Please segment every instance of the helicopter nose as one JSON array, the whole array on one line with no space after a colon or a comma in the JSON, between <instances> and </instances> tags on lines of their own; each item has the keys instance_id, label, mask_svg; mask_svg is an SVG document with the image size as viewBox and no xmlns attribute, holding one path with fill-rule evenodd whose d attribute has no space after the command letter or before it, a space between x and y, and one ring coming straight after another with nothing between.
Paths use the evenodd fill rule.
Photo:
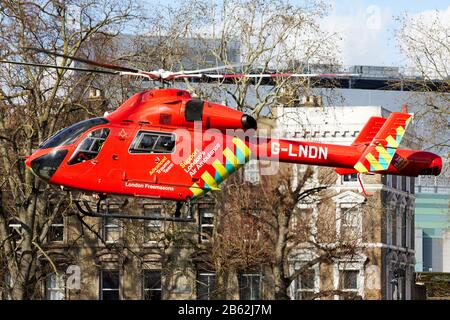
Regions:
<instances>
[{"instance_id":1,"label":"helicopter nose","mask_svg":"<svg viewBox=\"0 0 450 320\"><path fill-rule=\"evenodd\" d=\"M45 180L50 180L63 161L66 156L68 152L67 150L55 150L57 151L52 151L48 153L38 157L34 159L30 158L26 160L27 167L31 168L32 172L39 177Z\"/></svg>"},{"instance_id":2,"label":"helicopter nose","mask_svg":"<svg viewBox=\"0 0 450 320\"><path fill-rule=\"evenodd\" d=\"M257 123L256 119L251 116L247 114L244 114L241 119L242 124L245 129L257 129Z\"/></svg>"}]
</instances>

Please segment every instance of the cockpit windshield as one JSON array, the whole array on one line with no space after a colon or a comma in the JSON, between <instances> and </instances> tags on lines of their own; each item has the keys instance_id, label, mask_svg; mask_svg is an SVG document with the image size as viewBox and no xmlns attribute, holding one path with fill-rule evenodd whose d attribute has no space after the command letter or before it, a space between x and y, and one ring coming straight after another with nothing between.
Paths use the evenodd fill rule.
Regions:
<instances>
[{"instance_id":1,"label":"cockpit windshield","mask_svg":"<svg viewBox=\"0 0 450 320\"><path fill-rule=\"evenodd\" d=\"M91 128L97 125L109 123L105 118L94 118L83 121L79 122L69 127L65 128L61 130L41 144L39 148L42 149L50 148L72 144L82 133Z\"/></svg>"}]
</instances>

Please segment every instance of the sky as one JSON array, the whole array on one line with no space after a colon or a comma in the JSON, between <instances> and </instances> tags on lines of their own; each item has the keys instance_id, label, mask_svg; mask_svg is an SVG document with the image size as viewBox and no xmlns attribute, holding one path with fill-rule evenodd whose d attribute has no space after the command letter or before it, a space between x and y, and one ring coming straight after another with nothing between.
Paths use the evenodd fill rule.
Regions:
<instances>
[{"instance_id":1,"label":"sky","mask_svg":"<svg viewBox=\"0 0 450 320\"><path fill-rule=\"evenodd\" d=\"M450 0L322 0L331 6L330 14L321 21L323 30L331 32L339 32L342 38L340 45L340 59L344 66L357 65L390 66L406 66L407 62L404 56L400 53L395 36L395 31L400 27L395 18L404 14L430 16L437 12L444 17L443 21L449 21L450 29ZM157 0L161 4L178 4L178 0ZM303 4L310 0L285 0L295 4ZM223 0L209 0L213 2L220 4ZM150 0L142 0L146 2L150 3Z\"/></svg>"},{"instance_id":2,"label":"sky","mask_svg":"<svg viewBox=\"0 0 450 320\"><path fill-rule=\"evenodd\" d=\"M329 2L332 7L330 14L326 17L322 23L322 27L328 31L335 31L340 32L343 38L340 45L341 52L341 59L345 65L369 65L392 66L401 66L405 65L405 60L397 46L397 42L395 38L395 30L399 28L399 25L394 18L403 14L407 11L409 15L414 15L431 16L437 10L450 22L450 1L426 0L397 0L393 1L383 0L379 1L359 0L336 0Z\"/></svg>"}]
</instances>

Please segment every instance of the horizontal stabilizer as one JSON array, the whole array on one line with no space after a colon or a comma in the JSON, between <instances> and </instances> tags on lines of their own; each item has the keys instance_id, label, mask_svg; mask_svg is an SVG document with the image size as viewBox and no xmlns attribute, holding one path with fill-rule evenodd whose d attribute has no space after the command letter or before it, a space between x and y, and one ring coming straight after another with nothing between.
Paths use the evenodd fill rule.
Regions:
<instances>
[{"instance_id":1,"label":"horizontal stabilizer","mask_svg":"<svg viewBox=\"0 0 450 320\"><path fill-rule=\"evenodd\" d=\"M367 122L354 141L353 140L352 146L356 146L365 144L366 145L370 144L372 142L376 135L380 130L384 123L385 123L386 119L382 117L371 117Z\"/></svg>"},{"instance_id":2,"label":"horizontal stabilizer","mask_svg":"<svg viewBox=\"0 0 450 320\"><path fill-rule=\"evenodd\" d=\"M340 174L338 175L342 175L353 174L358 173L358 171L352 168L335 168L336 173Z\"/></svg>"}]
</instances>

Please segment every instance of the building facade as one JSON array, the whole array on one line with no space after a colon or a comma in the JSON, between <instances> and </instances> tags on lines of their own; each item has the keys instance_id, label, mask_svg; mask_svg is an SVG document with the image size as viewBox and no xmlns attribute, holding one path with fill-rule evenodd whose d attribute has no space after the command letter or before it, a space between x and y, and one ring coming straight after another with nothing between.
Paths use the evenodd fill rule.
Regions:
<instances>
[{"instance_id":1,"label":"building facade","mask_svg":"<svg viewBox=\"0 0 450 320\"><path fill-rule=\"evenodd\" d=\"M448 162L443 164L443 171L439 177L419 177L416 186L416 241L417 245L416 260L416 272L450 272L450 178L450 174Z\"/></svg>"},{"instance_id":2,"label":"building facade","mask_svg":"<svg viewBox=\"0 0 450 320\"><path fill-rule=\"evenodd\" d=\"M364 188L371 195L366 199L356 175L346 175L340 176L336 174L336 181L333 188L336 195L332 198L336 212L336 233L345 221L345 217L341 216L345 209L361 205L372 204L369 215L358 210L354 213L362 216L355 220L352 227L362 230L361 252L359 258L352 257L352 261L335 261L334 265L326 271L317 266L311 279L315 291L319 292L324 285L330 290L330 283L326 283L326 279L331 277L331 288L337 289L342 277L350 279L352 284L351 290L357 291L362 299L411 299L414 280L414 221L415 199L414 178L385 175L362 176ZM380 107L361 106L347 107L289 107L279 106L277 112L279 135L288 138L309 140L327 143L350 145L371 116L387 116L389 111ZM303 250L298 259L305 260L302 256L308 257L308 250ZM365 227L369 224L376 224L376 228ZM403 143L408 145L408 136Z\"/></svg>"}]
</instances>

